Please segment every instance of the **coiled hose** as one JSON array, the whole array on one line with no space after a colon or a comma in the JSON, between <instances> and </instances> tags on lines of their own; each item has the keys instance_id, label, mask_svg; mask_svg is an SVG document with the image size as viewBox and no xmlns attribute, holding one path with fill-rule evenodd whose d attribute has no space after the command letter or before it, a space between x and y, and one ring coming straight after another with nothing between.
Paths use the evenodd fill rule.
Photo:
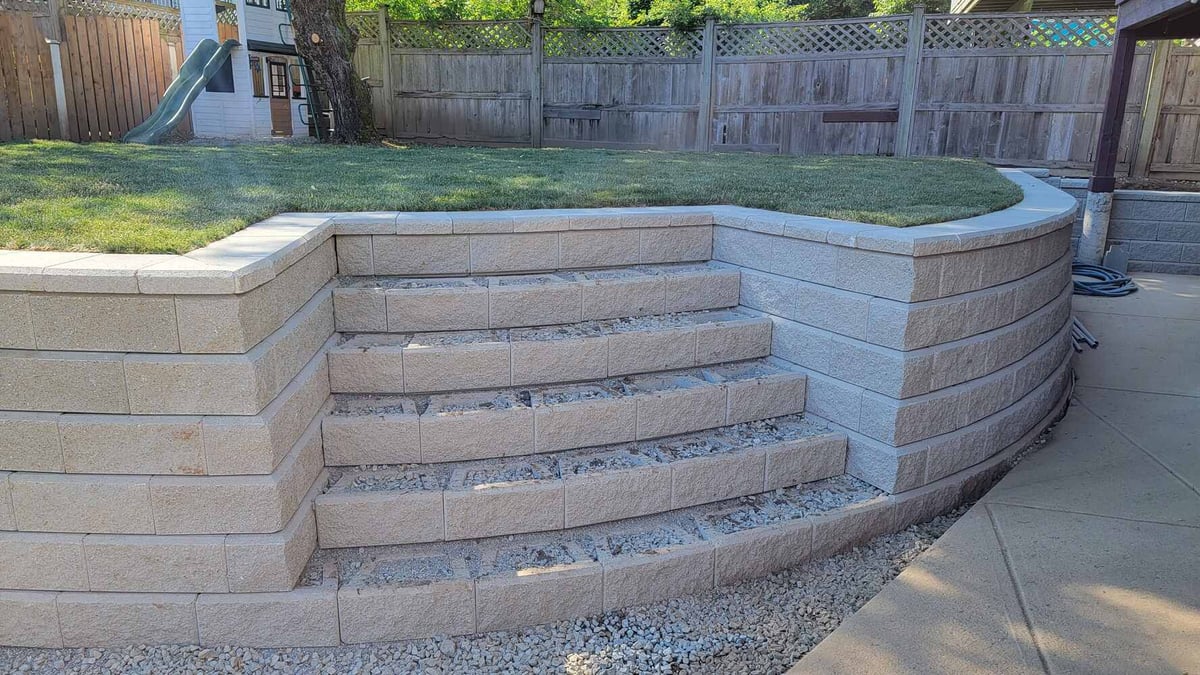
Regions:
<instances>
[{"instance_id":1,"label":"coiled hose","mask_svg":"<svg viewBox=\"0 0 1200 675\"><path fill-rule=\"evenodd\" d=\"M1131 277L1119 271L1099 265L1074 262L1072 266L1074 289L1074 294L1109 297L1117 297L1130 294L1138 290ZM1086 277L1083 281L1077 277Z\"/></svg>"}]
</instances>

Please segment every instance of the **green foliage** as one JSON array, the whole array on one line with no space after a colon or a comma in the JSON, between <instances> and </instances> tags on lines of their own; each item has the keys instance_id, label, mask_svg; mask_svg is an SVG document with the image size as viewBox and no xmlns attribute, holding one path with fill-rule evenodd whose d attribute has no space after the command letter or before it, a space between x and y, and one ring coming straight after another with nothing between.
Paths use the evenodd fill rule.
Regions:
<instances>
[{"instance_id":1,"label":"green foliage","mask_svg":"<svg viewBox=\"0 0 1200 675\"><path fill-rule=\"evenodd\" d=\"M874 16L880 16L906 14L911 13L916 5L924 4L926 13L948 13L950 9L950 0L874 0L874 10L870 13Z\"/></svg>"}]
</instances>

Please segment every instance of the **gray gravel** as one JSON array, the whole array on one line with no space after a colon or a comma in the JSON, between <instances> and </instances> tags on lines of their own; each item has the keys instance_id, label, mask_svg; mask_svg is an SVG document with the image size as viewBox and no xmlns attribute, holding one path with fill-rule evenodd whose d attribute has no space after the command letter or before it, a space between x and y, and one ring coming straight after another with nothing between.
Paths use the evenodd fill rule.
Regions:
<instances>
[{"instance_id":1,"label":"gray gravel","mask_svg":"<svg viewBox=\"0 0 1200 675\"><path fill-rule=\"evenodd\" d=\"M500 632L465 638L447 638L342 648L267 650L236 648L164 647L72 650L0 649L0 672L97 673L425 673L701 673L782 673L871 597L946 530L961 513L963 509L894 535L879 537L863 547L768 577L694 596L518 632Z\"/></svg>"}]
</instances>

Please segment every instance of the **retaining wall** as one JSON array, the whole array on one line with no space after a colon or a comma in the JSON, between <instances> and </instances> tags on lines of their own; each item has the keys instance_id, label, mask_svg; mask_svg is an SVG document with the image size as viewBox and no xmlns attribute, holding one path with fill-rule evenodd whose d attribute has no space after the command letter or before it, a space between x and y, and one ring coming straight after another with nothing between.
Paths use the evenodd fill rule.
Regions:
<instances>
[{"instance_id":1,"label":"retaining wall","mask_svg":"<svg viewBox=\"0 0 1200 675\"><path fill-rule=\"evenodd\" d=\"M1133 272L1153 272L1175 274L1200 274L1200 193L1141 190L1115 190L1113 197L1113 208L1109 227L1108 245L1120 245L1129 258L1129 270ZM1086 196L1086 180L1068 178L1046 177L1047 182L1058 187L1080 202L1072 233L1072 247L1076 245L1082 229L1083 203Z\"/></svg>"}]
</instances>

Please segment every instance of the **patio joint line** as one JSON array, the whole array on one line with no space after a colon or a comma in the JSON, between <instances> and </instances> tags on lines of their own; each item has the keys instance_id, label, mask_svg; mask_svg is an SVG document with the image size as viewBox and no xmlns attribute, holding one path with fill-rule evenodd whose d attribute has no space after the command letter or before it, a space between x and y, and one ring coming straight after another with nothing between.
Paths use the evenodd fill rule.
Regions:
<instances>
[{"instance_id":1,"label":"patio joint line","mask_svg":"<svg viewBox=\"0 0 1200 675\"><path fill-rule=\"evenodd\" d=\"M987 504L992 505L1001 505L1010 507L1057 513L1076 515L1129 522L1195 529L1200 529L1200 525L1194 525L1183 523L1175 523L1151 520L1146 520L1113 515L1066 509L1062 509L1024 504L1000 500L992 500L988 499Z\"/></svg>"},{"instance_id":2,"label":"patio joint line","mask_svg":"<svg viewBox=\"0 0 1200 675\"><path fill-rule=\"evenodd\" d=\"M984 503L983 507L998 543L1003 560L1017 599L1018 605L1043 670L1048 675L1052 675L1052 671L1041 644L1029 613L1023 589L1018 582L1014 567L1007 547L989 504Z\"/></svg>"},{"instance_id":3,"label":"patio joint line","mask_svg":"<svg viewBox=\"0 0 1200 675\"><path fill-rule=\"evenodd\" d=\"M1149 394L1159 396L1166 396L1193 399L1200 399L1200 396L1168 392L1162 392L1131 389L1116 387L1110 387L1098 385L1083 385L1081 384L1076 386L1079 389L1091 389L1103 391L1112 391L1143 394Z\"/></svg>"},{"instance_id":4,"label":"patio joint line","mask_svg":"<svg viewBox=\"0 0 1200 675\"><path fill-rule=\"evenodd\" d=\"M1078 399L1079 405L1089 412L1133 446L1142 452L1169 474L1185 486L1198 497L1200 497L1200 490L1166 464L1146 448L1136 442L1115 425L1099 414L1086 403Z\"/></svg>"}]
</instances>

